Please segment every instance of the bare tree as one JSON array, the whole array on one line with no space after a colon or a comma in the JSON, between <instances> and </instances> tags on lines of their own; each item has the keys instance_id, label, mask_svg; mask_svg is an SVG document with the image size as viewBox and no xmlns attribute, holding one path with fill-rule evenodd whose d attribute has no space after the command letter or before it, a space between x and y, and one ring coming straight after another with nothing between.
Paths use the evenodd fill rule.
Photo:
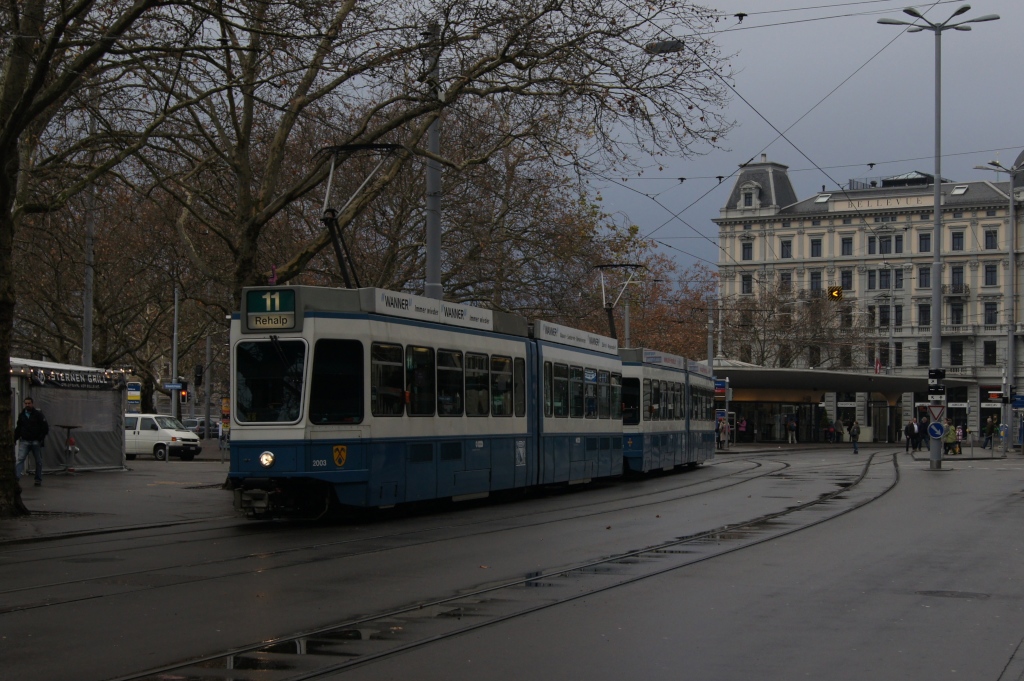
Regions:
<instances>
[{"instance_id":1,"label":"bare tree","mask_svg":"<svg viewBox=\"0 0 1024 681\"><path fill-rule=\"evenodd\" d=\"M16 232L26 214L49 212L59 207L132 152L161 119L157 106L136 105L144 100L131 90L138 82L127 76L140 61L155 65L154 53L167 54L184 17L174 13L174 0L101 0L66 3L53 0L25 0L5 3L0 11L0 160L0 370L8 374L16 297L12 266ZM14 475L14 454L9 391L0 391L0 517L25 512ZM108 119L123 125L90 132L86 120L87 82L108 87L115 114Z\"/></svg>"},{"instance_id":2,"label":"bare tree","mask_svg":"<svg viewBox=\"0 0 1024 681\"><path fill-rule=\"evenodd\" d=\"M375 165L353 146L387 142L400 147L338 217L340 228L355 241L356 220L393 184L416 174L419 160L432 157L453 170L471 169L496 158L516 141L528 141L537 157L573 176L627 162L639 152L687 154L718 139L728 126L719 114L725 93L717 74L725 67L713 43L699 37L714 20L710 11L680 0L654 5L636 0L591 0L569 3L536 0L514 3L455 0L427 3L414 0L328 3L318 0L277 3L243 0L233 3L210 3L218 31L197 36L195 57L182 62L181 78L160 81L170 102L197 101L176 115L167 135L155 137L140 158L161 188L183 210L182 233L196 267L232 291L236 300L241 287L265 281L273 265L280 281L299 277L329 242L319 223L319 193L327 172L327 157L316 152L328 144L340 149L337 196L350 198ZM367 280L412 281L418 274L421 244L388 231L379 267L368 268ZM427 129L437 119L448 129L465 130L476 123L476 145L450 145L436 155L424 148ZM683 52L651 55L643 46L666 35L665 25L691 36ZM448 270L455 297L501 300L506 292L471 290ZM396 218L421 219L408 202L383 206ZM306 240L283 252L277 248L304 232ZM195 236L201 230L218 243L199 246ZM511 248L510 240L493 239L478 244ZM472 242L454 244L472 256Z\"/></svg>"},{"instance_id":3,"label":"bare tree","mask_svg":"<svg viewBox=\"0 0 1024 681\"><path fill-rule=\"evenodd\" d=\"M729 357L767 367L791 367L852 368L863 356L869 337L869 329L853 316L851 304L829 300L822 291L794 291L785 286L767 284L758 287L752 295L739 296L724 303L723 324L725 331L725 351Z\"/></svg>"}]
</instances>

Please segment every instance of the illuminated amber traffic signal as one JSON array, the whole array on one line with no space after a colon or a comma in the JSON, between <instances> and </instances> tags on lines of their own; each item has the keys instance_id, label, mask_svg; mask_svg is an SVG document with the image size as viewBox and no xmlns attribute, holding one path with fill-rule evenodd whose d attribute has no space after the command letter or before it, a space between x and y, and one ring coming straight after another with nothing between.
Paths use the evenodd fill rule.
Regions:
<instances>
[{"instance_id":1,"label":"illuminated amber traffic signal","mask_svg":"<svg viewBox=\"0 0 1024 681\"><path fill-rule=\"evenodd\" d=\"M832 286L828 288L828 298L831 300L838 301L842 300L843 296L843 288L840 286Z\"/></svg>"}]
</instances>

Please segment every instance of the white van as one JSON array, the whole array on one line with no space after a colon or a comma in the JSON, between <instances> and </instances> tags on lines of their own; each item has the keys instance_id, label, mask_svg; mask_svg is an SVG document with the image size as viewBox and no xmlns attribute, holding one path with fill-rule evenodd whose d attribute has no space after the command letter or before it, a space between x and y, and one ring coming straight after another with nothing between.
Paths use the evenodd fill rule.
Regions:
<instances>
[{"instance_id":1,"label":"white van","mask_svg":"<svg viewBox=\"0 0 1024 681\"><path fill-rule=\"evenodd\" d=\"M178 456L184 461L192 460L200 451L200 444L198 436L190 431L178 420L170 416L154 414L130 414L125 414L125 435L126 459L133 460L138 455L152 454L157 460L164 460L168 455Z\"/></svg>"}]
</instances>

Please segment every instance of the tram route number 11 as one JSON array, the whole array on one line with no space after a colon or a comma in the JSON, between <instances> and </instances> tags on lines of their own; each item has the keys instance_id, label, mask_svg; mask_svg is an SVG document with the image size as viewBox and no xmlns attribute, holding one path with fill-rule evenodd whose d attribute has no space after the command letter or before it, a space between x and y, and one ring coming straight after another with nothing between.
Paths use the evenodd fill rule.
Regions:
<instances>
[{"instance_id":1,"label":"tram route number 11","mask_svg":"<svg viewBox=\"0 0 1024 681\"><path fill-rule=\"evenodd\" d=\"M246 300L248 328L252 330L285 329L295 328L295 291L288 289L277 290L251 290L247 292Z\"/></svg>"}]
</instances>

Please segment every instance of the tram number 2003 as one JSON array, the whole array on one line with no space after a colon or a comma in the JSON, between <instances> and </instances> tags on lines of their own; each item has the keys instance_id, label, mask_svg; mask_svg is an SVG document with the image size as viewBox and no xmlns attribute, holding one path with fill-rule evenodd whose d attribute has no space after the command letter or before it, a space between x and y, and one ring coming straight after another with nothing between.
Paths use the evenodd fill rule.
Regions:
<instances>
[{"instance_id":1,"label":"tram number 2003","mask_svg":"<svg viewBox=\"0 0 1024 681\"><path fill-rule=\"evenodd\" d=\"M312 467L327 467L327 459L312 459Z\"/></svg>"}]
</instances>

